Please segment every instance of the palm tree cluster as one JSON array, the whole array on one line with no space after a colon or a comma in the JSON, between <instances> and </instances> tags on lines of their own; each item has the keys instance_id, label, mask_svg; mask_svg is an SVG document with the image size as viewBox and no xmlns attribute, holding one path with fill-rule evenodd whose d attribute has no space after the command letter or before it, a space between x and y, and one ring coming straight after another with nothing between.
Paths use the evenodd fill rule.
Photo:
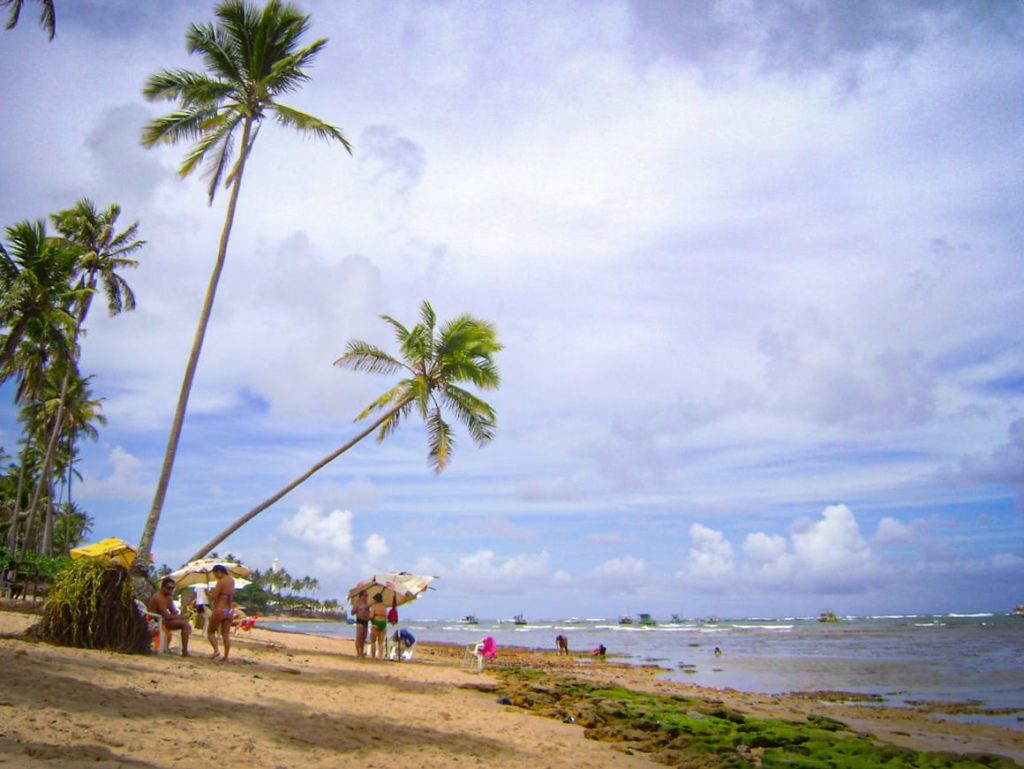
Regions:
<instances>
[{"instance_id":1,"label":"palm tree cluster","mask_svg":"<svg viewBox=\"0 0 1024 769\"><path fill-rule=\"evenodd\" d=\"M137 264L133 256L143 245L135 222L121 232L116 230L120 209L116 204L99 211L89 199L81 199L72 206L49 217L56 232L49 234L45 221L24 221L5 228L6 242L0 242L0 383L14 381L14 395L22 428L17 461L6 460L0 485L0 529L8 556L33 551L44 555L65 554L89 533L93 521L72 501L72 486L82 438L97 439L97 425L104 425L100 399L94 396L88 378L78 368L83 330L95 293L103 290L111 316L134 308L136 298L120 272Z\"/></svg>"}]
</instances>

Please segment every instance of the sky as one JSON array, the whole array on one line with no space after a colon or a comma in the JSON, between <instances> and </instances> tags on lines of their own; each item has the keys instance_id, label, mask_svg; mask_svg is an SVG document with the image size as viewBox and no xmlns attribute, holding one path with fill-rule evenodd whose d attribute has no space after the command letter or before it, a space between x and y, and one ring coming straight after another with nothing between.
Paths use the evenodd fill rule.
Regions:
<instances>
[{"instance_id":1,"label":"sky","mask_svg":"<svg viewBox=\"0 0 1024 769\"><path fill-rule=\"evenodd\" d=\"M467 312L497 326L502 387L484 395L497 411L497 437L480 449L460 429L452 464L440 476L429 470L423 426L412 420L382 444L366 439L216 548L263 570L277 557L290 574L318 578L321 598L341 598L357 580L391 569L435 575L435 589L404 611L411 617L616 617L622 614L749 617L1007 611L1024 599L1024 6L1017 2L609 1L567 2L303 2L313 38L329 38L304 87L281 101L339 126L354 150L306 139L267 121L247 166L232 238L154 548L156 563L177 567L222 528L358 432L355 416L394 380L332 366L352 338L396 349L383 313L413 325L425 299L443 320ZM223 189L208 206L205 179L176 174L187 147L142 148L142 125L175 105L145 101L142 84L156 70L202 66L184 47L188 24L213 21L214 2L57 1L57 37L49 43L29 2L16 29L0 33L4 75L0 80L0 226L46 217L86 196L102 207L116 201L147 243L127 277L138 298L137 310L110 319L99 304L90 315L81 361L109 422L83 452L75 499L95 520L93 535L139 541L229 197ZM11 383L0 389L0 445L13 455L18 435Z\"/></svg>"}]
</instances>

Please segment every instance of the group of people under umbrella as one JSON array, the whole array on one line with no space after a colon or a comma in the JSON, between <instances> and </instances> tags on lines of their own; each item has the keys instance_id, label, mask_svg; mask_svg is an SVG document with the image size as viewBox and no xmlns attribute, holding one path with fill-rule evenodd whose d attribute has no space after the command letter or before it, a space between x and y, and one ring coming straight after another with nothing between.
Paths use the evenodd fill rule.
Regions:
<instances>
[{"instance_id":1,"label":"group of people under umbrella","mask_svg":"<svg viewBox=\"0 0 1024 769\"><path fill-rule=\"evenodd\" d=\"M406 628L398 629L399 618L398 607L414 600L427 590L434 577L416 575L405 572L393 572L374 576L360 582L349 590L348 596L356 626L355 643L356 655L361 658L382 659L389 658L399 661L410 658L415 639ZM396 626L392 636L388 638L388 625Z\"/></svg>"}]
</instances>

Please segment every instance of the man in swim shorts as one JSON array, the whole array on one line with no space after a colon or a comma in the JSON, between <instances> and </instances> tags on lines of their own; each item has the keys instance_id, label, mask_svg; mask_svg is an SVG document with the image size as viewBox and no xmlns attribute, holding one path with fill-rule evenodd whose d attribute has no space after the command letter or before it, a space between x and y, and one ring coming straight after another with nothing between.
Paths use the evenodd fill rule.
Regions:
<instances>
[{"instance_id":1,"label":"man in swim shorts","mask_svg":"<svg viewBox=\"0 0 1024 769\"><path fill-rule=\"evenodd\" d=\"M365 647L369 630L370 608L367 591L362 589L358 594L352 605L352 610L356 625L355 634L355 645L357 657L365 658Z\"/></svg>"},{"instance_id":2,"label":"man in swim shorts","mask_svg":"<svg viewBox=\"0 0 1024 769\"><path fill-rule=\"evenodd\" d=\"M161 582L161 588L152 596L147 604L147 610L161 616L163 626L170 630L180 630L182 641L182 656L188 656L188 645L191 629L188 619L180 614L172 599L176 581L169 577L165 577Z\"/></svg>"}]
</instances>

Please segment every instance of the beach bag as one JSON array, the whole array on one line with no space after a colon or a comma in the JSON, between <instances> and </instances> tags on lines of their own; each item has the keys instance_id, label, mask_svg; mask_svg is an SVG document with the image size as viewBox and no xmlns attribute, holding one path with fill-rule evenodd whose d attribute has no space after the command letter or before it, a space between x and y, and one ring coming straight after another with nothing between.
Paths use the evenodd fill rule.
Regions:
<instances>
[{"instance_id":1,"label":"beach bag","mask_svg":"<svg viewBox=\"0 0 1024 769\"><path fill-rule=\"evenodd\" d=\"M388 610L387 617L387 622L393 624L397 624L399 620L397 608L393 606Z\"/></svg>"}]
</instances>

